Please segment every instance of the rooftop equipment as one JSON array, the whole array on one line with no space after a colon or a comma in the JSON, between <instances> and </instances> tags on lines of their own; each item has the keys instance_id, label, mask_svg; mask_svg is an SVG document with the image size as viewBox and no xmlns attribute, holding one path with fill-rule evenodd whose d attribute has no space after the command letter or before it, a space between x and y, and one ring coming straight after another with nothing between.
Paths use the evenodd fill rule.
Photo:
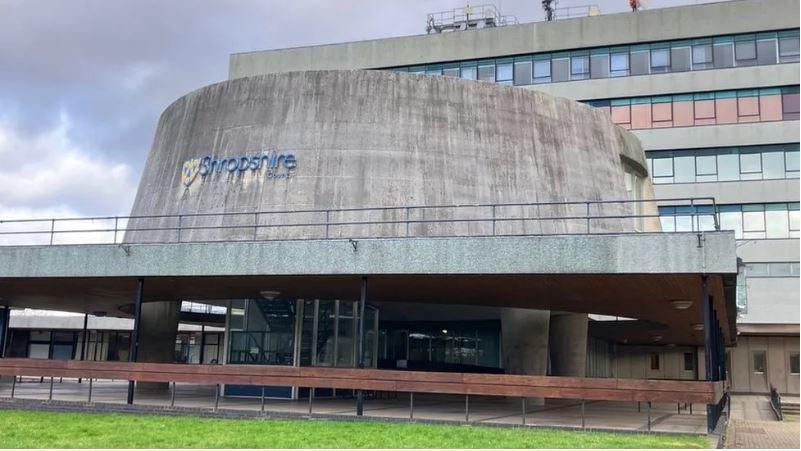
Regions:
<instances>
[{"instance_id":1,"label":"rooftop equipment","mask_svg":"<svg viewBox=\"0 0 801 451\"><path fill-rule=\"evenodd\" d=\"M428 14L427 19L426 32L429 34L504 26L509 25L514 25L519 23L516 16L508 15L502 15L498 7L493 4L484 4L476 6L472 6L468 4L464 7Z\"/></svg>"}]
</instances>

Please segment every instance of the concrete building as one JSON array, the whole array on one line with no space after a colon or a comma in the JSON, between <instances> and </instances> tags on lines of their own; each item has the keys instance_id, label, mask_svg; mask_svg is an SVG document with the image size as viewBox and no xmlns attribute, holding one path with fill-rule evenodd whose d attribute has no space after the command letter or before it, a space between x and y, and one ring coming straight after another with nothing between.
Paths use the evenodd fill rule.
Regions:
<instances>
[{"instance_id":1,"label":"concrete building","mask_svg":"<svg viewBox=\"0 0 801 451\"><path fill-rule=\"evenodd\" d=\"M656 198L715 197L723 228L737 231L738 254L744 265L745 296L740 296L738 322L739 346L731 349L731 386L734 391L764 393L771 384L783 393L799 394L799 162L799 43L798 1L737 0L715 3L467 31L235 54L230 56L230 78L300 70L339 69L373 69L477 79L542 92L583 102L608 113L616 124L631 131L643 143ZM692 349L670 352L658 347L618 359L612 374L675 378L697 377L697 369L687 355ZM694 224L684 213L693 210L685 206L660 205L663 230L697 230L709 224Z\"/></svg>"},{"instance_id":2,"label":"concrete building","mask_svg":"<svg viewBox=\"0 0 801 451\"><path fill-rule=\"evenodd\" d=\"M38 308L134 318L128 366L88 365L79 368L147 383L170 382L142 362L184 374L185 380L223 383L225 395L291 397L348 396L363 389L514 396L536 403L552 398L687 402L707 403L710 431L721 411L727 368L724 346L731 346L731 390L763 392L758 376L786 393L798 393L798 294L774 293L758 281L760 272L780 277L790 290L798 263L798 21L792 1L744 1L370 41L231 55L229 80L195 90L175 101L162 113L130 218L89 219L92 243L79 240L87 228L63 228L47 219L44 233L28 223L13 223L3 238L42 238L38 244L0 246L0 301L13 308ZM209 318L188 319L180 306L186 300L226 308L220 368L174 369L175 343L183 323L205 324ZM12 338L0 363L0 374L40 374L49 367L30 360L37 339L18 346ZM47 357L77 357L53 352L61 343L51 335ZM463 373L455 383L445 372Z\"/></svg>"}]
</instances>

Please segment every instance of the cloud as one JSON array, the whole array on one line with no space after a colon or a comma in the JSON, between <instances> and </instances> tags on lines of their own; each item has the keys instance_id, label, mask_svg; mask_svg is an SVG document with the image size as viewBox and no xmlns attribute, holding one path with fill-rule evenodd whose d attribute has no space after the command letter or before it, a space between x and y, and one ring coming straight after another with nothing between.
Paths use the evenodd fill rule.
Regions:
<instances>
[{"instance_id":1,"label":"cloud","mask_svg":"<svg viewBox=\"0 0 801 451\"><path fill-rule=\"evenodd\" d=\"M0 215L3 219L44 215L61 216L72 215L127 214L135 193L137 176L129 165L120 162L109 156L90 154L76 144L70 137L71 124L68 115L62 112L57 123L50 129L31 134L24 134L8 120L0 121Z\"/></svg>"}]
</instances>

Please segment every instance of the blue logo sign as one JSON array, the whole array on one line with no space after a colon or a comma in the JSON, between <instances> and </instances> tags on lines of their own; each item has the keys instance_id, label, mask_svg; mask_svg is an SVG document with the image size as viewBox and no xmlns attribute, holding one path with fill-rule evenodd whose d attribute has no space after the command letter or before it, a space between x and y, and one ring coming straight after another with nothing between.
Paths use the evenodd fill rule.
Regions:
<instances>
[{"instance_id":1,"label":"blue logo sign","mask_svg":"<svg viewBox=\"0 0 801 451\"><path fill-rule=\"evenodd\" d=\"M199 176L203 178L214 173L242 173L248 171L255 172L265 170L267 179L287 179L292 176L297 166L297 160L294 154L289 152L265 151L251 155L245 155L234 157L215 157L211 155L191 159L184 162L181 171L181 182L186 187L190 186Z\"/></svg>"}]
</instances>

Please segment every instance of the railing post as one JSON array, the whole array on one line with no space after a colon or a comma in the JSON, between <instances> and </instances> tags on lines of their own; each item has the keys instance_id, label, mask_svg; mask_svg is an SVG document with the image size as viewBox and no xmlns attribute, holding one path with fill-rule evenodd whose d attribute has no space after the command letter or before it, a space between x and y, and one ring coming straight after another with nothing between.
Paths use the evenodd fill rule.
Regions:
<instances>
[{"instance_id":1,"label":"railing post","mask_svg":"<svg viewBox=\"0 0 801 451\"><path fill-rule=\"evenodd\" d=\"M496 234L496 206L494 205L492 205L492 235L495 236Z\"/></svg>"},{"instance_id":2,"label":"railing post","mask_svg":"<svg viewBox=\"0 0 801 451\"><path fill-rule=\"evenodd\" d=\"M11 393L10 398L12 399L14 398L16 385L17 380L17 376L15 375L14 375L12 381Z\"/></svg>"},{"instance_id":3,"label":"railing post","mask_svg":"<svg viewBox=\"0 0 801 451\"><path fill-rule=\"evenodd\" d=\"M410 392L410 414L409 418L411 422L412 421L414 420L414 392Z\"/></svg>"},{"instance_id":4,"label":"railing post","mask_svg":"<svg viewBox=\"0 0 801 451\"><path fill-rule=\"evenodd\" d=\"M312 417L313 409L313 401L315 388L311 387L309 389L309 394L308 413L308 417L311 418Z\"/></svg>"},{"instance_id":5,"label":"railing post","mask_svg":"<svg viewBox=\"0 0 801 451\"><path fill-rule=\"evenodd\" d=\"M581 401L581 429L585 429L586 424L585 415L585 401L583 398Z\"/></svg>"},{"instance_id":6,"label":"railing post","mask_svg":"<svg viewBox=\"0 0 801 451\"><path fill-rule=\"evenodd\" d=\"M178 222L177 226L178 230L178 243L181 243L182 239L182 215L178 215L178 219L177 217Z\"/></svg>"},{"instance_id":7,"label":"railing post","mask_svg":"<svg viewBox=\"0 0 801 451\"><path fill-rule=\"evenodd\" d=\"M134 312L134 327L131 339L129 357L129 362L136 362L138 356L139 334L141 318L141 304L142 304L144 280L140 278L137 283L137 287ZM129 380L127 399L127 404L133 404L134 398L134 394L135 380Z\"/></svg>"},{"instance_id":8,"label":"railing post","mask_svg":"<svg viewBox=\"0 0 801 451\"><path fill-rule=\"evenodd\" d=\"M648 401L647 404L647 431L650 432L651 432L651 401Z\"/></svg>"},{"instance_id":9,"label":"railing post","mask_svg":"<svg viewBox=\"0 0 801 451\"><path fill-rule=\"evenodd\" d=\"M589 234L591 229L590 209L590 202L586 202L586 225L587 229L586 233Z\"/></svg>"},{"instance_id":10,"label":"railing post","mask_svg":"<svg viewBox=\"0 0 801 451\"><path fill-rule=\"evenodd\" d=\"M262 413L264 413L265 409L265 388L263 385L261 388L261 397L260 402L261 400L260 411Z\"/></svg>"},{"instance_id":11,"label":"railing post","mask_svg":"<svg viewBox=\"0 0 801 451\"><path fill-rule=\"evenodd\" d=\"M466 423L469 422L469 394L466 394L465 397L465 421Z\"/></svg>"},{"instance_id":12,"label":"railing post","mask_svg":"<svg viewBox=\"0 0 801 451\"><path fill-rule=\"evenodd\" d=\"M53 396L54 382L54 377L52 376L50 377L49 390L48 401L52 401Z\"/></svg>"},{"instance_id":13,"label":"railing post","mask_svg":"<svg viewBox=\"0 0 801 451\"><path fill-rule=\"evenodd\" d=\"M255 213L254 214L254 222L253 237L253 241L256 241L257 239L258 223L258 212L257 212Z\"/></svg>"},{"instance_id":14,"label":"railing post","mask_svg":"<svg viewBox=\"0 0 801 451\"><path fill-rule=\"evenodd\" d=\"M357 365L359 369L364 369L364 356L365 352L364 333L364 320L367 291L367 278L362 276L361 285L361 292L359 305L358 334L358 343L357 356L358 360ZM364 404L363 389L357 389L357 405L356 416L363 416Z\"/></svg>"},{"instance_id":15,"label":"railing post","mask_svg":"<svg viewBox=\"0 0 801 451\"><path fill-rule=\"evenodd\" d=\"M114 234L113 243L116 244L117 242L118 227L118 223L119 217L115 216L114 221Z\"/></svg>"},{"instance_id":16,"label":"railing post","mask_svg":"<svg viewBox=\"0 0 801 451\"><path fill-rule=\"evenodd\" d=\"M405 209L406 217L405 221L406 233L406 237L410 237L410 209L411 208L407 207Z\"/></svg>"},{"instance_id":17,"label":"railing post","mask_svg":"<svg viewBox=\"0 0 801 451\"><path fill-rule=\"evenodd\" d=\"M523 396L522 401L522 417L521 422L524 427L526 424L527 404L527 398Z\"/></svg>"},{"instance_id":18,"label":"railing post","mask_svg":"<svg viewBox=\"0 0 801 451\"><path fill-rule=\"evenodd\" d=\"M325 213L325 238L328 239L330 231L329 232L330 226L330 210L326 210Z\"/></svg>"},{"instance_id":19,"label":"railing post","mask_svg":"<svg viewBox=\"0 0 801 451\"><path fill-rule=\"evenodd\" d=\"M170 405L171 408L174 407L176 394L176 384L173 380L173 382L171 382Z\"/></svg>"},{"instance_id":20,"label":"railing post","mask_svg":"<svg viewBox=\"0 0 801 451\"><path fill-rule=\"evenodd\" d=\"M89 380L89 387L88 398L87 403L90 404L92 403L93 385L93 379L90 375Z\"/></svg>"},{"instance_id":21,"label":"railing post","mask_svg":"<svg viewBox=\"0 0 801 451\"><path fill-rule=\"evenodd\" d=\"M213 412L217 412L219 404L220 386L220 384L216 384L215 387L215 394L214 407Z\"/></svg>"},{"instance_id":22,"label":"railing post","mask_svg":"<svg viewBox=\"0 0 801 451\"><path fill-rule=\"evenodd\" d=\"M53 245L54 241L54 231L55 219L51 219L50 241L49 245Z\"/></svg>"}]
</instances>

